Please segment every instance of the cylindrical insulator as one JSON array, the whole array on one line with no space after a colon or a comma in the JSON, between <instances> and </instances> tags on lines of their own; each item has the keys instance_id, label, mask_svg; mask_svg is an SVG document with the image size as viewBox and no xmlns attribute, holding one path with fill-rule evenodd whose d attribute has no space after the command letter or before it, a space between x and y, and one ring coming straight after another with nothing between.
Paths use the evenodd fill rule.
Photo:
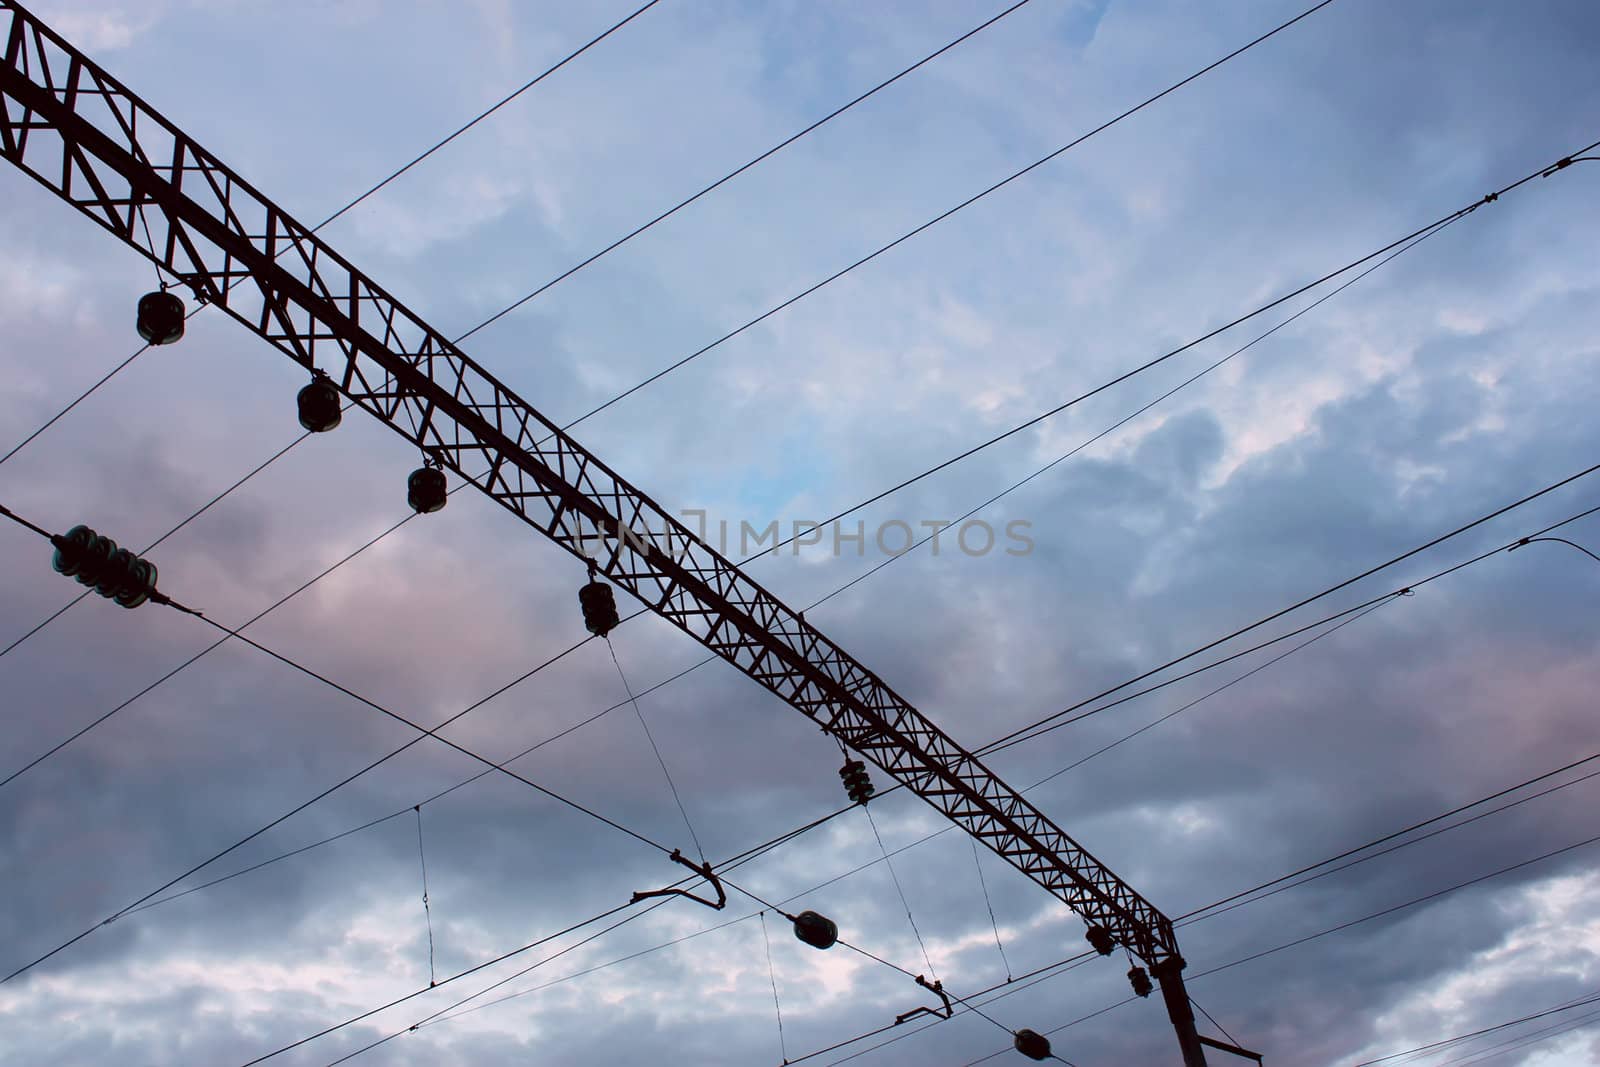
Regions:
<instances>
[{"instance_id":1,"label":"cylindrical insulator","mask_svg":"<svg viewBox=\"0 0 1600 1067\"><path fill-rule=\"evenodd\" d=\"M838 941L838 930L836 924L829 918L808 909L794 918L794 931L796 938L818 949L828 949Z\"/></svg>"},{"instance_id":2,"label":"cylindrical insulator","mask_svg":"<svg viewBox=\"0 0 1600 1067\"><path fill-rule=\"evenodd\" d=\"M56 550L52 563L55 570L70 577L126 608L134 608L143 604L155 593L158 573L154 565L120 547L111 539L99 535L87 526L78 525L66 534L51 538Z\"/></svg>"},{"instance_id":3,"label":"cylindrical insulator","mask_svg":"<svg viewBox=\"0 0 1600 1067\"><path fill-rule=\"evenodd\" d=\"M1112 954L1115 948L1115 941L1110 931L1102 926L1092 925L1087 928L1085 937L1097 953L1103 956L1108 956Z\"/></svg>"},{"instance_id":4,"label":"cylindrical insulator","mask_svg":"<svg viewBox=\"0 0 1600 1067\"><path fill-rule=\"evenodd\" d=\"M442 471L431 467L422 467L412 472L408 479L408 502L416 513L423 514L437 512L445 506L448 494L446 479Z\"/></svg>"},{"instance_id":5,"label":"cylindrical insulator","mask_svg":"<svg viewBox=\"0 0 1600 1067\"><path fill-rule=\"evenodd\" d=\"M1148 997L1153 990L1153 984L1148 974L1144 968L1139 966L1133 966L1127 974L1134 992L1138 997Z\"/></svg>"},{"instance_id":6,"label":"cylindrical insulator","mask_svg":"<svg viewBox=\"0 0 1600 1067\"><path fill-rule=\"evenodd\" d=\"M612 589L608 584L596 580L588 583L579 590L580 604L586 627L592 633L603 637L619 624L620 620Z\"/></svg>"},{"instance_id":7,"label":"cylindrical insulator","mask_svg":"<svg viewBox=\"0 0 1600 1067\"><path fill-rule=\"evenodd\" d=\"M858 760L848 760L838 772L844 785L848 797L853 803L864 804L875 795L875 790L864 763Z\"/></svg>"},{"instance_id":8,"label":"cylindrical insulator","mask_svg":"<svg viewBox=\"0 0 1600 1067\"><path fill-rule=\"evenodd\" d=\"M1052 1054L1050 1042L1045 1036L1029 1029L1024 1028L1014 1032L1014 1048L1025 1056L1036 1061L1048 1060Z\"/></svg>"},{"instance_id":9,"label":"cylindrical insulator","mask_svg":"<svg viewBox=\"0 0 1600 1067\"><path fill-rule=\"evenodd\" d=\"M341 420L341 401L337 390L329 380L319 377L299 391L297 398L298 416L300 424L309 431L319 433L330 431L338 426Z\"/></svg>"},{"instance_id":10,"label":"cylindrical insulator","mask_svg":"<svg viewBox=\"0 0 1600 1067\"><path fill-rule=\"evenodd\" d=\"M174 343L184 335L185 309L181 299L173 293L165 291L156 291L144 295L138 302L136 324L140 337L150 345L164 345Z\"/></svg>"}]
</instances>

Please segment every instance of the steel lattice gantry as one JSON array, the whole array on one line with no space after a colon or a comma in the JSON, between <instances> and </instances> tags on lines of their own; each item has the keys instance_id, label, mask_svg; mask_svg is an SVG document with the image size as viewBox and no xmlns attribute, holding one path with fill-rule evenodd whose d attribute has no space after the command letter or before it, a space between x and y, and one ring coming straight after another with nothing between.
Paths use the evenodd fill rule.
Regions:
<instances>
[{"instance_id":1,"label":"steel lattice gantry","mask_svg":"<svg viewBox=\"0 0 1600 1067\"><path fill-rule=\"evenodd\" d=\"M1160 981L1188 1064L1205 1062L1180 978L1183 966L1171 921L862 665L511 391L322 241L41 22L10 0L0 0L6 60L0 66L0 154L186 285L199 300L218 306L304 367L327 371L345 395L571 553L594 563L609 579L859 752L1145 962Z\"/></svg>"}]
</instances>

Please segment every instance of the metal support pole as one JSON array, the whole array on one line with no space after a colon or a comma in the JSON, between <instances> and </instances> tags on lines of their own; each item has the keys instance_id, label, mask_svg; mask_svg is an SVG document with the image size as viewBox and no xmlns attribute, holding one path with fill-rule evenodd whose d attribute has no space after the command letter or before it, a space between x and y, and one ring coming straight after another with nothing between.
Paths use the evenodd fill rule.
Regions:
<instances>
[{"instance_id":1,"label":"metal support pole","mask_svg":"<svg viewBox=\"0 0 1600 1067\"><path fill-rule=\"evenodd\" d=\"M1185 963L1181 957L1172 957L1152 967L1151 972L1158 982L1183 1055L1184 1067L1207 1067L1205 1053L1196 1029L1195 1021L1181 973Z\"/></svg>"}]
</instances>

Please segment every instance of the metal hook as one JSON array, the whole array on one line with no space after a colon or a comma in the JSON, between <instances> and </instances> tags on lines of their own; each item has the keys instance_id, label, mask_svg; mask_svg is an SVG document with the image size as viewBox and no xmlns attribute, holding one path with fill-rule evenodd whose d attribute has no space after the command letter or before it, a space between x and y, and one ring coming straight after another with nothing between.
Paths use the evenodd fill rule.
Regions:
<instances>
[{"instance_id":1,"label":"metal hook","mask_svg":"<svg viewBox=\"0 0 1600 1067\"><path fill-rule=\"evenodd\" d=\"M934 1008L922 1006L896 1016L895 1025L899 1025L921 1014L927 1014L946 1020L952 1017L953 1009L950 998L943 990L941 980L936 980L931 984L921 975L917 975L915 979L916 983L937 995L942 1000L942 1008Z\"/></svg>"},{"instance_id":2,"label":"metal hook","mask_svg":"<svg viewBox=\"0 0 1600 1067\"><path fill-rule=\"evenodd\" d=\"M647 898L670 895L681 895L715 910L721 910L726 906L727 899L724 887L708 862L697 864L683 857L680 850L674 849L670 855L671 860L688 868L706 879L716 891L718 899L714 902L688 890L671 887L648 891L634 891L630 903L634 903Z\"/></svg>"}]
</instances>

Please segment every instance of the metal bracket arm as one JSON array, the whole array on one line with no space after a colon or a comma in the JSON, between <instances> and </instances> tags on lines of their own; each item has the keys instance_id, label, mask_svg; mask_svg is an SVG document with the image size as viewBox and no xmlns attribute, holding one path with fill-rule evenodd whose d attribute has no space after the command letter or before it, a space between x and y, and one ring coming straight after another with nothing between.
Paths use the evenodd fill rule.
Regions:
<instances>
[{"instance_id":1,"label":"metal bracket arm","mask_svg":"<svg viewBox=\"0 0 1600 1067\"><path fill-rule=\"evenodd\" d=\"M671 887L647 891L635 891L632 895L631 904L652 897L678 895L686 897L715 910L721 910L726 906L727 899L724 887L708 862L697 864L685 858L676 848L670 855L671 860L684 866L707 880L716 891L718 899L714 902L688 890Z\"/></svg>"},{"instance_id":2,"label":"metal bracket arm","mask_svg":"<svg viewBox=\"0 0 1600 1067\"><path fill-rule=\"evenodd\" d=\"M946 1020L952 1017L953 1009L950 998L943 990L941 980L936 980L931 984L921 975L916 975L915 982L939 996L943 1006L939 1009L922 1006L896 1016L895 1025L900 1025L912 1018L925 1014Z\"/></svg>"}]
</instances>

